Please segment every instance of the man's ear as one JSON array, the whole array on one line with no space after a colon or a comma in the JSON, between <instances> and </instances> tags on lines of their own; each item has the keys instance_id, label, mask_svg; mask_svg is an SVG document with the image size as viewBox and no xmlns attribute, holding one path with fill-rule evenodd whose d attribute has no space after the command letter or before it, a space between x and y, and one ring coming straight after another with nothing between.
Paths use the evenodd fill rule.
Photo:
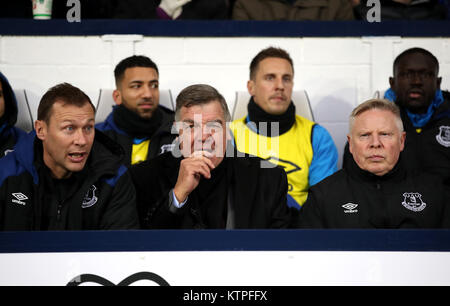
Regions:
<instances>
[{"instance_id":1,"label":"man's ear","mask_svg":"<svg viewBox=\"0 0 450 306\"><path fill-rule=\"evenodd\" d=\"M249 80L247 83L247 87L248 91L251 96L254 96L255 91L254 86L255 88L255 82L253 80Z\"/></svg>"},{"instance_id":2,"label":"man's ear","mask_svg":"<svg viewBox=\"0 0 450 306\"><path fill-rule=\"evenodd\" d=\"M400 152L404 150L404 148L406 137L406 132L402 132L401 134L400 145Z\"/></svg>"},{"instance_id":3,"label":"man's ear","mask_svg":"<svg viewBox=\"0 0 450 306\"><path fill-rule=\"evenodd\" d=\"M389 80L390 87L392 90L395 84L395 79L392 77L390 77Z\"/></svg>"},{"instance_id":4,"label":"man's ear","mask_svg":"<svg viewBox=\"0 0 450 306\"><path fill-rule=\"evenodd\" d=\"M117 89L115 90L114 90L112 95L114 100L117 105L118 105L122 104L123 100L122 102L122 96L121 92Z\"/></svg>"},{"instance_id":5,"label":"man's ear","mask_svg":"<svg viewBox=\"0 0 450 306\"><path fill-rule=\"evenodd\" d=\"M352 151L351 138L349 134L347 134L347 142L349 146L349 152L352 153Z\"/></svg>"},{"instance_id":6,"label":"man's ear","mask_svg":"<svg viewBox=\"0 0 450 306\"><path fill-rule=\"evenodd\" d=\"M42 141L45 140L47 132L47 124L42 120L36 120L34 126L36 132L36 136Z\"/></svg>"}]
</instances>

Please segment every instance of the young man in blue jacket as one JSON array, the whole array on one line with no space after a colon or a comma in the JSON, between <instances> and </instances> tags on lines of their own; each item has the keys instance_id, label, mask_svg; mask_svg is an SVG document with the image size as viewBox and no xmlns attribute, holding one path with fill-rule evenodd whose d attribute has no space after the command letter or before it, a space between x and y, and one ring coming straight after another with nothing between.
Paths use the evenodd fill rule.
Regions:
<instances>
[{"instance_id":1,"label":"young man in blue jacket","mask_svg":"<svg viewBox=\"0 0 450 306\"><path fill-rule=\"evenodd\" d=\"M98 124L96 128L102 131L122 146L125 151L127 165L133 165L154 157L164 152L171 150L174 137L171 130L174 118L173 111L159 105L159 72L155 63L146 56L131 56L121 61L115 68L116 89L113 93L113 98L117 104L104 122Z\"/></svg>"}]
</instances>

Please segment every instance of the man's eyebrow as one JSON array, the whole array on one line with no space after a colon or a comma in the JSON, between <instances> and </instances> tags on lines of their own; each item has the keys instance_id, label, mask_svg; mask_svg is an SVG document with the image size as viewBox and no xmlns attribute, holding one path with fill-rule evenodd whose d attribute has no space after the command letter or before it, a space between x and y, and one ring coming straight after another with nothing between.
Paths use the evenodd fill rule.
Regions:
<instances>
[{"instance_id":1,"label":"man's eyebrow","mask_svg":"<svg viewBox=\"0 0 450 306\"><path fill-rule=\"evenodd\" d=\"M146 82L142 80L137 79L139 80L132 80L128 83L130 84L137 83L142 84ZM159 80L157 79L153 79L148 82L150 83L159 83Z\"/></svg>"},{"instance_id":2,"label":"man's eyebrow","mask_svg":"<svg viewBox=\"0 0 450 306\"><path fill-rule=\"evenodd\" d=\"M128 83L130 84L136 83L140 84L145 83L141 80L133 80Z\"/></svg>"},{"instance_id":3,"label":"man's eyebrow","mask_svg":"<svg viewBox=\"0 0 450 306\"><path fill-rule=\"evenodd\" d=\"M77 122L77 120L65 119L60 123L65 124L72 124ZM84 122L88 123L95 122L95 118L91 118L86 121Z\"/></svg>"},{"instance_id":4,"label":"man's eyebrow","mask_svg":"<svg viewBox=\"0 0 450 306\"><path fill-rule=\"evenodd\" d=\"M223 121L220 119L215 119L207 122L208 123L218 123L223 124Z\"/></svg>"}]
</instances>

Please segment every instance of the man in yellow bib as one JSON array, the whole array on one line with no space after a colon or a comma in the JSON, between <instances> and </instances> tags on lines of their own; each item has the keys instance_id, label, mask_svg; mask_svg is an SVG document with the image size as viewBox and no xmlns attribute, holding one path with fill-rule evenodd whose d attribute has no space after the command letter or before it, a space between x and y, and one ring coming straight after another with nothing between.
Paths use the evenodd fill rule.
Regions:
<instances>
[{"instance_id":1,"label":"man in yellow bib","mask_svg":"<svg viewBox=\"0 0 450 306\"><path fill-rule=\"evenodd\" d=\"M293 62L286 50L270 47L259 52L250 64L250 79L246 85L251 96L248 106L248 115L232 122L230 127L233 132L238 151L243 152L263 158L285 169L288 179L288 192L287 203L289 207L294 207L299 209L306 200L309 187L337 171L337 163L338 155L336 147L328 131L323 127L307 119L295 114L295 106L291 100L294 74Z\"/></svg>"},{"instance_id":2,"label":"man in yellow bib","mask_svg":"<svg viewBox=\"0 0 450 306\"><path fill-rule=\"evenodd\" d=\"M103 123L97 124L96 128L102 131L121 145L125 151L128 166L136 164L168 151L173 147L172 142L176 135L171 134L171 129L174 118L174 112L164 107L159 104L159 72L155 63L146 56L131 56L121 61L116 67L114 71L117 89L113 93L113 97L117 105Z\"/></svg>"}]
</instances>

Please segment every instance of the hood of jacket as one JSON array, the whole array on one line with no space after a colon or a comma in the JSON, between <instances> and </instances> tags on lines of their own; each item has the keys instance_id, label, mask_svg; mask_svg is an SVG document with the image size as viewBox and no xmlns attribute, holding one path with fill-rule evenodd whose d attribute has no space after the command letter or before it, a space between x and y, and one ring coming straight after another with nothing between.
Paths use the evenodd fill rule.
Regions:
<instances>
[{"instance_id":1,"label":"hood of jacket","mask_svg":"<svg viewBox=\"0 0 450 306\"><path fill-rule=\"evenodd\" d=\"M0 134L5 130L10 127L14 126L17 120L18 111L17 102L15 95L9 82L7 78L0 72L0 80L2 84L3 92L5 103L5 112L2 118L6 118L6 121L1 120L0 122L4 122L4 124L0 124Z\"/></svg>"},{"instance_id":2,"label":"hood of jacket","mask_svg":"<svg viewBox=\"0 0 450 306\"><path fill-rule=\"evenodd\" d=\"M159 134L171 133L171 130L174 119L174 111L168 109L163 106L159 105L158 107L162 112L163 115L161 125L155 133L154 137ZM130 136L126 132L119 128L115 122L113 113L117 106L114 106L112 111L107 117L104 122L96 124L96 129L103 131L112 130L119 134Z\"/></svg>"}]
</instances>

